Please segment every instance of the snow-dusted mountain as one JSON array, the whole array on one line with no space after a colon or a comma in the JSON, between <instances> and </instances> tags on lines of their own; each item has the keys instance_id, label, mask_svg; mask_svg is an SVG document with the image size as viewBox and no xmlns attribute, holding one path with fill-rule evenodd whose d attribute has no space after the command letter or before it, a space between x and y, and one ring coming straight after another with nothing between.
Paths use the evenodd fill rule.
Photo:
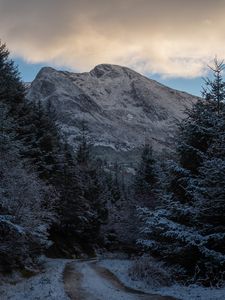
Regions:
<instances>
[{"instance_id":1,"label":"snow-dusted mountain","mask_svg":"<svg viewBox=\"0 0 225 300\"><path fill-rule=\"evenodd\" d=\"M104 156L109 159L123 160L131 159L137 152L139 147L147 141L153 145L154 149L161 151L173 147L176 128L176 121L183 118L185 109L191 105L197 98L189 94L171 89L145 77L128 68L114 65L103 64L96 67L88 73L73 73L62 71L58 71L52 68L47 67L42 69L38 74L36 78L28 89L27 98L31 100L40 100L44 102L50 100L54 106L58 114L58 120L62 130L63 134L67 137L70 144L75 145L80 136L83 120L87 124L90 134L90 138L95 147L96 152Z\"/></svg>"}]
</instances>

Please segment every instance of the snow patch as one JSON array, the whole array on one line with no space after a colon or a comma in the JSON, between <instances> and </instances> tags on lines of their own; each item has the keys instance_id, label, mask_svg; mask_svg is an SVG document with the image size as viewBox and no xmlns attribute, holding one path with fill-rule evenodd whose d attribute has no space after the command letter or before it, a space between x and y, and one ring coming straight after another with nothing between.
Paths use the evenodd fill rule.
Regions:
<instances>
[{"instance_id":1,"label":"snow patch","mask_svg":"<svg viewBox=\"0 0 225 300\"><path fill-rule=\"evenodd\" d=\"M220 289L212 288L208 288L202 287L197 285L183 286L179 284L175 284L169 287L161 287L157 288L146 285L143 281L134 280L133 281L129 275L129 269L133 266L134 261L130 260L111 259L107 259L99 263L99 264L109 270L118 277L121 282L125 285L132 288L143 291L147 293L157 294L163 296L171 296L183 300L225 300L225 287Z\"/></svg>"},{"instance_id":2,"label":"snow patch","mask_svg":"<svg viewBox=\"0 0 225 300\"><path fill-rule=\"evenodd\" d=\"M27 279L23 279L23 280L15 284L8 284L10 283L0 285L0 300L23 300L27 299L32 300L40 300L44 299L59 300L70 300L67 296L64 291L63 278L63 271L68 260L58 259L46 259L44 264L45 270L43 273L37 275Z\"/></svg>"}]
</instances>

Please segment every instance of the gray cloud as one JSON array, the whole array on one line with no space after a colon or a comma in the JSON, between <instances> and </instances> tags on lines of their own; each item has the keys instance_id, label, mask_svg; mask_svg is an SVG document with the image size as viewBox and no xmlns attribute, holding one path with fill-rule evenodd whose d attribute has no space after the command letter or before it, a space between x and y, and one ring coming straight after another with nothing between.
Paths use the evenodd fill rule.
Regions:
<instances>
[{"instance_id":1,"label":"gray cloud","mask_svg":"<svg viewBox=\"0 0 225 300\"><path fill-rule=\"evenodd\" d=\"M165 76L175 76L192 77L200 75L204 72L204 65L216 54L222 58L225 53L225 20L224 16L225 6L225 0L156 0L53 0L0 0L0 36L6 42L15 55L19 55L31 62L43 62L67 66L80 70L87 70L100 63L113 63L126 65L143 72L157 72Z\"/></svg>"}]
</instances>

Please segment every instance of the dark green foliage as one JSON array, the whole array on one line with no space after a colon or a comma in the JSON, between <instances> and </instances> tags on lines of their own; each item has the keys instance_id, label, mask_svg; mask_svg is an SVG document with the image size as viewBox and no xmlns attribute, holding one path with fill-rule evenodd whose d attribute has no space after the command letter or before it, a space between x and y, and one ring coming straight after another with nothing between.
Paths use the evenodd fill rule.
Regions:
<instances>
[{"instance_id":1,"label":"dark green foliage","mask_svg":"<svg viewBox=\"0 0 225 300\"><path fill-rule=\"evenodd\" d=\"M89 208L87 219L89 219L88 229L86 231L89 236L92 235L94 239L99 233L100 225L105 222L107 217L106 204L107 199L105 197L107 193L107 189L104 172L101 167L101 164L95 160L92 156L91 145L88 141L87 127L83 126L82 133L82 139L78 148L77 155L76 153L77 170L79 178L79 183L82 190L82 194L84 201Z\"/></svg>"},{"instance_id":2,"label":"dark green foliage","mask_svg":"<svg viewBox=\"0 0 225 300\"><path fill-rule=\"evenodd\" d=\"M60 194L60 199L58 207L60 223L58 230L60 234L64 234L71 237L74 242L79 242L83 245L86 244L86 247L90 247L91 243L96 244L99 238L99 234L100 226L106 221L107 217L106 201L107 189L103 171L91 155L91 147L87 140L87 134L82 131L82 138L76 153L65 143L59 171L56 177L57 187Z\"/></svg>"},{"instance_id":3,"label":"dark green foliage","mask_svg":"<svg viewBox=\"0 0 225 300\"><path fill-rule=\"evenodd\" d=\"M216 109L214 108L218 114L223 111L223 107L225 96L225 83L223 79L223 72L225 68L224 63L224 61L219 61L216 57L214 60L214 65L213 67L209 67L211 70L213 74L213 79L207 78L204 79L205 83L202 94L205 100L214 103L214 106L216 106Z\"/></svg>"},{"instance_id":4,"label":"dark green foliage","mask_svg":"<svg viewBox=\"0 0 225 300\"><path fill-rule=\"evenodd\" d=\"M29 102L24 98L25 90L13 62L9 60L9 53L4 44L0 46L0 142L0 163L1 167L0 174L0 194L1 198L0 205L0 230L5 230L1 242L3 246L0 250L3 260L11 261L14 265L14 258L23 265L22 253L24 250L24 258L35 257L39 254L44 245L48 244L47 231L53 219L52 214L53 207L57 212L57 219L54 215L54 225L49 232L54 232L55 242L64 234L75 240L78 244L82 241L86 243L97 243L100 227L107 219L106 203L108 192L105 176L103 170L91 156L91 148L87 140L86 128L83 128L81 140L76 155L61 138L57 126L57 116L52 102ZM7 256L4 250L13 243L13 236L18 236L15 252L15 257L9 250ZM30 229L20 233L16 224L20 224L22 229L26 220L31 223L25 226ZM17 215L27 210L30 216ZM15 208L15 212L13 199L15 199L15 205L19 204L19 209ZM11 215L9 224L5 215ZM11 237L7 238L7 232L11 233ZM33 237L32 229L38 238ZM37 226L44 224L41 229ZM52 202L52 196L56 201ZM15 214L17 219L13 220Z\"/></svg>"},{"instance_id":5,"label":"dark green foliage","mask_svg":"<svg viewBox=\"0 0 225 300\"><path fill-rule=\"evenodd\" d=\"M198 173L198 169L205 158L208 149L212 143L215 137L215 127L217 127L219 121L217 111L217 104L209 100L204 100L206 101L199 100L194 106L192 110L188 111L188 118L183 121L180 125L180 131L178 143L178 153L181 166L189 170L194 174Z\"/></svg>"},{"instance_id":6,"label":"dark green foliage","mask_svg":"<svg viewBox=\"0 0 225 300\"><path fill-rule=\"evenodd\" d=\"M212 69L214 77L212 80L206 79L206 88L203 93L204 99L198 101L188 113L188 117L181 122L177 149L178 161L168 163L167 175L163 183L161 192L162 204L154 211L140 210L140 215L145 225L144 230L146 239L139 241L150 249L153 253L169 263L183 268L183 272L179 273L179 279L185 279L189 282L200 282L206 285L222 284L225 265L225 249L224 245L225 231L225 188L225 117L225 84L222 78L222 72L224 68L224 64L215 60L215 65Z\"/></svg>"},{"instance_id":7,"label":"dark green foliage","mask_svg":"<svg viewBox=\"0 0 225 300\"><path fill-rule=\"evenodd\" d=\"M155 164L155 160L153 156L153 152L152 147L148 144L146 144L143 149L141 157L141 161L138 167L137 173L135 178L134 187L134 191L135 197L145 199L145 201L150 202L145 204L152 205L153 205L156 185L157 181L156 169Z\"/></svg>"},{"instance_id":8,"label":"dark green foliage","mask_svg":"<svg viewBox=\"0 0 225 300\"><path fill-rule=\"evenodd\" d=\"M36 260L37 256L41 254L44 248L48 246L47 231L54 217L53 210L54 203L52 190L46 186L44 182L40 180L35 172L31 171L31 165L28 165L21 153L28 151L27 144L20 139L21 130L26 119L26 113L31 112L24 97L24 88L16 68L11 60L9 60L9 53L5 45L0 44L0 49L0 258L0 271L10 271L15 268L23 268L27 266L32 267Z\"/></svg>"},{"instance_id":9,"label":"dark green foliage","mask_svg":"<svg viewBox=\"0 0 225 300\"><path fill-rule=\"evenodd\" d=\"M76 155L76 159L79 165L84 165L84 166L89 164L91 157L90 158L91 152L90 154L91 146L88 142L87 138L88 134L87 126L83 120L82 124L81 133L81 141L80 141Z\"/></svg>"},{"instance_id":10,"label":"dark green foliage","mask_svg":"<svg viewBox=\"0 0 225 300\"><path fill-rule=\"evenodd\" d=\"M24 155L29 161L38 173L41 179L48 181L49 183L53 183L54 174L57 172L56 168L59 157L61 152L60 149L60 139L57 127L55 121L54 112L52 107L50 103L45 106L40 102L32 104L32 113L30 113L30 123L28 123L33 125L29 126L24 125L24 130L20 137L25 142L28 147L28 151L24 152Z\"/></svg>"},{"instance_id":11,"label":"dark green foliage","mask_svg":"<svg viewBox=\"0 0 225 300\"><path fill-rule=\"evenodd\" d=\"M81 225L77 217L82 214L82 204L83 200L81 187L79 183L80 179L78 175L77 169L74 158L73 158L71 150L67 144L65 144L60 170L57 176L56 180L58 189L60 193L60 201L58 207L61 225L63 229L67 234L69 233L74 234L74 232L81 230Z\"/></svg>"},{"instance_id":12,"label":"dark green foliage","mask_svg":"<svg viewBox=\"0 0 225 300\"><path fill-rule=\"evenodd\" d=\"M20 105L24 98L24 94L25 90L20 78L17 68L15 66L13 61L9 59L9 52L5 44L0 43L0 101L2 101L9 104L11 110L15 110L20 109Z\"/></svg>"},{"instance_id":13,"label":"dark green foliage","mask_svg":"<svg viewBox=\"0 0 225 300\"><path fill-rule=\"evenodd\" d=\"M111 173L107 174L106 181L107 179L107 184L109 191L109 198L111 199L111 203L113 204L117 204L122 198L121 186L120 185L118 177L118 166L116 165L114 169L114 172L109 172Z\"/></svg>"}]
</instances>

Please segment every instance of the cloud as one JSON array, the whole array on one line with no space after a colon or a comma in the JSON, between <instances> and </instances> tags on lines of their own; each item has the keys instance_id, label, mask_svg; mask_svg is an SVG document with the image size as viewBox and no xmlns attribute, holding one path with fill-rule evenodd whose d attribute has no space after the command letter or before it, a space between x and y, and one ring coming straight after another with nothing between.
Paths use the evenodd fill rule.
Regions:
<instances>
[{"instance_id":1,"label":"cloud","mask_svg":"<svg viewBox=\"0 0 225 300\"><path fill-rule=\"evenodd\" d=\"M40 62L50 63L59 66L66 66L81 71L88 70L101 63L111 63L129 66L143 73L158 73L163 76L186 77L195 77L201 75L205 72L205 65L216 55L223 58L225 54L225 21L223 13L225 9L225 0L156 0L38 0L0 0L0 37L6 41L14 56L20 56L29 62L35 63Z\"/></svg>"}]
</instances>

